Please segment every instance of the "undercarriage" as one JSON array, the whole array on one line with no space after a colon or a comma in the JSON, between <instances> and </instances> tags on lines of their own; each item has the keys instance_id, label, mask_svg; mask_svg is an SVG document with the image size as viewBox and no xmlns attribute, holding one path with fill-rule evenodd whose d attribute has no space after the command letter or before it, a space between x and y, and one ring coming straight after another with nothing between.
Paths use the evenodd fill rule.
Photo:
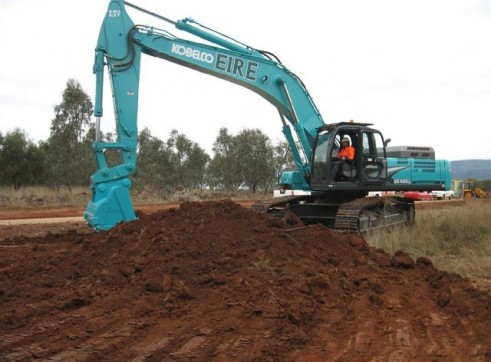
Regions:
<instances>
[{"instance_id":1,"label":"undercarriage","mask_svg":"<svg viewBox=\"0 0 491 362\"><path fill-rule=\"evenodd\" d=\"M251 206L254 210L276 216L283 216L291 212L301 219L306 224L321 223L335 230L358 233L362 233L372 230L404 224L413 224L415 220L415 209L413 200L399 197L362 197L351 200L326 200L316 199L311 196L292 196L290 197L282 197L271 200L259 202Z\"/></svg>"}]
</instances>

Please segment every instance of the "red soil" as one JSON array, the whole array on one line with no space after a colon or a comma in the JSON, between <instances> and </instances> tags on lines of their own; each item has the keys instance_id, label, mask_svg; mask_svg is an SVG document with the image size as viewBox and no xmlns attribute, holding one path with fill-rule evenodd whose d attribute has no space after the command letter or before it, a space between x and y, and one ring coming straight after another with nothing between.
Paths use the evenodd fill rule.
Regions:
<instances>
[{"instance_id":1,"label":"red soil","mask_svg":"<svg viewBox=\"0 0 491 362\"><path fill-rule=\"evenodd\" d=\"M295 361L491 361L491 296L473 286L468 279L435 269L429 259L421 258L415 261L402 251L392 256L368 246L361 236L335 232L320 226L305 227L293 217L275 219L260 215L231 201L186 203L178 207L149 214L140 213L139 220L120 225L107 232L94 232L82 223L70 223L53 226L26 225L0 229L0 361Z\"/></svg>"}]
</instances>

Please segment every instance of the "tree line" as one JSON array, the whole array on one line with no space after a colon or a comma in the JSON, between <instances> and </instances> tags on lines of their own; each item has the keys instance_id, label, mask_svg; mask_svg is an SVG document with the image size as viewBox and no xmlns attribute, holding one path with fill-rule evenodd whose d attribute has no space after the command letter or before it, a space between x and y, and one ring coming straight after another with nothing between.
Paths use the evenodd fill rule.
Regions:
<instances>
[{"instance_id":1,"label":"tree line","mask_svg":"<svg viewBox=\"0 0 491 362\"><path fill-rule=\"evenodd\" d=\"M210 155L198 144L176 130L172 131L166 141L152 135L149 129L145 128L139 132L137 169L132 179L135 191L146 189L163 192L171 192L177 188L236 190L240 188L246 188L254 192L261 190L270 190L276 186L280 173L285 169L293 169L294 164L286 142L273 144L270 138L257 129L246 129L235 135L231 134L227 128L221 128L216 138ZM90 177L96 170L97 166L91 144L95 141L95 124L92 120L93 106L91 99L76 80L69 79L63 92L61 102L54 107L54 117L51 122L49 139L35 143L27 138L26 130L18 129L4 133L0 132L0 185L18 189L25 186L39 185L51 187L58 187L90 186ZM106 157L110 164L119 164L119 155L117 151L106 150ZM102 141L116 141L117 135L112 132L100 135Z\"/></svg>"}]
</instances>

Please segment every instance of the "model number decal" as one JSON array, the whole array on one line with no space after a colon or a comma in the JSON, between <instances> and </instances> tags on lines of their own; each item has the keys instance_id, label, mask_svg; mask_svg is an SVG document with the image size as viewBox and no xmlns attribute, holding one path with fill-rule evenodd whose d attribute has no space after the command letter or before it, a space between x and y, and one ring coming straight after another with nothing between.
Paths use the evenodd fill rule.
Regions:
<instances>
[{"instance_id":1,"label":"model number decal","mask_svg":"<svg viewBox=\"0 0 491 362\"><path fill-rule=\"evenodd\" d=\"M408 179L394 179L394 184L411 184L411 181Z\"/></svg>"},{"instance_id":2,"label":"model number decal","mask_svg":"<svg viewBox=\"0 0 491 362\"><path fill-rule=\"evenodd\" d=\"M118 10L109 9L108 12L108 17L120 17L121 15L121 10L118 9Z\"/></svg>"}]
</instances>

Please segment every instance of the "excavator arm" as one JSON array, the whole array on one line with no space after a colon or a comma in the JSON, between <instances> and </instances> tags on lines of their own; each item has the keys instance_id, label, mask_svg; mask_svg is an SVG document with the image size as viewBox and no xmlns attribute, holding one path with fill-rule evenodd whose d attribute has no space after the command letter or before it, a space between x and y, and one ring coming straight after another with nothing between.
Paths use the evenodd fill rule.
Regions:
<instances>
[{"instance_id":1,"label":"excavator arm","mask_svg":"<svg viewBox=\"0 0 491 362\"><path fill-rule=\"evenodd\" d=\"M324 125L321 115L301 80L270 53L257 50L199 24L191 19L186 19L175 22L147 11L122 0L112 0L103 21L95 51L94 72L96 76L96 92L94 113L96 118L96 140L93 145L98 168L91 178L92 199L84 214L89 224L97 230L106 230L121 222L136 219L130 197L131 175L136 170L137 158L138 130L137 124L140 70L140 62L142 53L169 61L240 85L258 94L278 109L285 137L290 145L302 184L308 187L307 179L311 171L310 161L318 128ZM108 70L112 90L117 137L116 142L103 142L100 138L100 120L103 114L102 99L105 69ZM205 40L210 45L180 38L165 30L151 26L135 25L126 11L125 4L173 24L176 28ZM119 151L121 164L109 166L105 155L106 150Z\"/></svg>"}]
</instances>

